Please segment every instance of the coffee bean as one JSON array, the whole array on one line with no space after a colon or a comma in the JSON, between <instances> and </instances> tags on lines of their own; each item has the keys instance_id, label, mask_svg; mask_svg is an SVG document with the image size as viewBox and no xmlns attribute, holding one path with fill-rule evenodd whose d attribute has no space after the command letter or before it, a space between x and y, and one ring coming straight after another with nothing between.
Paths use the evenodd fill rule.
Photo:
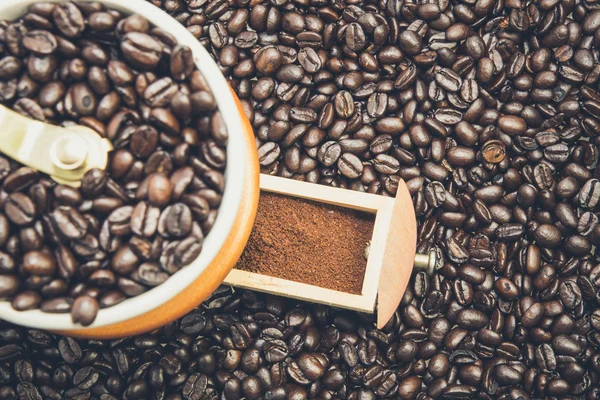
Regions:
<instances>
[{"instance_id":1,"label":"coffee bean","mask_svg":"<svg viewBox=\"0 0 600 400\"><path fill-rule=\"evenodd\" d=\"M338 143L334 141L330 141L323 144L319 149L318 153L318 157L320 162L325 165L330 166L336 163L340 157L342 151L341 147Z\"/></svg>"},{"instance_id":2,"label":"coffee bean","mask_svg":"<svg viewBox=\"0 0 600 400\"><path fill-rule=\"evenodd\" d=\"M299 66L287 64L280 67L276 75L277 79L282 82L286 83L290 83L290 84L299 82L303 78L304 74L303 69Z\"/></svg>"},{"instance_id":3,"label":"coffee bean","mask_svg":"<svg viewBox=\"0 0 600 400\"><path fill-rule=\"evenodd\" d=\"M23 38L23 47L27 50L36 54L41 55L45 55L52 54L57 47L57 42L55 37L52 33L48 31L38 30L27 32Z\"/></svg>"},{"instance_id":4,"label":"coffee bean","mask_svg":"<svg viewBox=\"0 0 600 400\"><path fill-rule=\"evenodd\" d=\"M152 237L155 233L158 227L159 216L161 212L159 208L149 205L144 202L140 202L135 207L131 215L131 231L139 236Z\"/></svg>"},{"instance_id":5,"label":"coffee bean","mask_svg":"<svg viewBox=\"0 0 600 400\"><path fill-rule=\"evenodd\" d=\"M51 313L67 313L71 310L72 299L65 297L56 297L50 300L43 300L40 305L40 310L44 312Z\"/></svg>"},{"instance_id":6,"label":"coffee bean","mask_svg":"<svg viewBox=\"0 0 600 400\"><path fill-rule=\"evenodd\" d=\"M85 28L85 22L82 14L78 7L74 3L68 2L54 7L52 11L52 17L56 26L65 37L70 38L79 37Z\"/></svg>"},{"instance_id":7,"label":"coffee bean","mask_svg":"<svg viewBox=\"0 0 600 400\"><path fill-rule=\"evenodd\" d=\"M65 206L61 206L53 211L49 216L53 228L66 239L80 239L86 234L89 224L89 223L81 214L71 207Z\"/></svg>"},{"instance_id":8,"label":"coffee bean","mask_svg":"<svg viewBox=\"0 0 600 400\"><path fill-rule=\"evenodd\" d=\"M267 142L258 149L259 161L262 166L267 166L272 164L278 159L280 154L280 150L279 145L273 142Z\"/></svg>"},{"instance_id":9,"label":"coffee bean","mask_svg":"<svg viewBox=\"0 0 600 400\"><path fill-rule=\"evenodd\" d=\"M463 114L456 110L448 108L440 108L434 115L435 119L445 125L455 125L459 123L463 118Z\"/></svg>"},{"instance_id":10,"label":"coffee bean","mask_svg":"<svg viewBox=\"0 0 600 400\"><path fill-rule=\"evenodd\" d=\"M143 158L150 156L156 148L159 139L159 135L157 131L152 127L148 125L137 127L131 137L130 146L132 153L138 157Z\"/></svg>"},{"instance_id":11,"label":"coffee bean","mask_svg":"<svg viewBox=\"0 0 600 400\"><path fill-rule=\"evenodd\" d=\"M341 118L345 119L349 118L353 115L355 110L352 96L349 92L345 91L341 91L335 96L334 101L334 108L337 115Z\"/></svg>"},{"instance_id":12,"label":"coffee bean","mask_svg":"<svg viewBox=\"0 0 600 400\"><path fill-rule=\"evenodd\" d=\"M79 323L84 326L90 325L95 319L98 312L99 308L98 302L93 298L89 296L80 296L74 300L71 309L71 316L73 323Z\"/></svg>"},{"instance_id":13,"label":"coffee bean","mask_svg":"<svg viewBox=\"0 0 600 400\"><path fill-rule=\"evenodd\" d=\"M439 72L435 74L435 80L439 86L448 91L453 92L458 91L462 84L462 79L455 72L451 70L446 68L442 68Z\"/></svg>"},{"instance_id":14,"label":"coffee bean","mask_svg":"<svg viewBox=\"0 0 600 400\"><path fill-rule=\"evenodd\" d=\"M386 118L381 118L376 122L375 127L376 131L382 134L388 134L393 136L397 136L405 131L406 127L403 121L399 118L389 117L384 117Z\"/></svg>"},{"instance_id":15,"label":"coffee bean","mask_svg":"<svg viewBox=\"0 0 600 400\"><path fill-rule=\"evenodd\" d=\"M506 156L506 149L505 145L501 142L496 140L492 140L485 143L482 150L482 155L485 161L491 163L496 164L502 162Z\"/></svg>"},{"instance_id":16,"label":"coffee bean","mask_svg":"<svg viewBox=\"0 0 600 400\"><path fill-rule=\"evenodd\" d=\"M195 66L191 49L188 47L179 45L172 49L171 53L170 66L171 74L175 80L181 81L187 79L191 75L194 70Z\"/></svg>"},{"instance_id":17,"label":"coffee bean","mask_svg":"<svg viewBox=\"0 0 600 400\"><path fill-rule=\"evenodd\" d=\"M255 55L254 60L257 71L265 75L273 73L281 66L283 59L281 52L275 47L269 47L269 46L259 50Z\"/></svg>"},{"instance_id":18,"label":"coffee bean","mask_svg":"<svg viewBox=\"0 0 600 400\"><path fill-rule=\"evenodd\" d=\"M198 257L202 248L202 240L198 238L190 236L178 243L175 249L175 254L174 252L175 259L178 265L183 266L190 264L194 260Z\"/></svg>"},{"instance_id":19,"label":"coffee bean","mask_svg":"<svg viewBox=\"0 0 600 400\"><path fill-rule=\"evenodd\" d=\"M366 38L362 26L357 23L352 23L348 25L346 30L345 39L346 44L350 50L355 51L359 51L364 48L366 43Z\"/></svg>"},{"instance_id":20,"label":"coffee bean","mask_svg":"<svg viewBox=\"0 0 600 400\"><path fill-rule=\"evenodd\" d=\"M549 344L542 344L536 348L535 357L538 365L540 369L541 369L545 372L550 372L556 369L556 359L555 354L552 348Z\"/></svg>"},{"instance_id":21,"label":"coffee bean","mask_svg":"<svg viewBox=\"0 0 600 400\"><path fill-rule=\"evenodd\" d=\"M398 43L403 51L408 55L413 56L417 54L421 51L422 47L422 41L421 37L415 31L405 30L399 35L398 39Z\"/></svg>"},{"instance_id":22,"label":"coffee bean","mask_svg":"<svg viewBox=\"0 0 600 400\"><path fill-rule=\"evenodd\" d=\"M536 303L527 308L521 319L523 326L527 328L531 328L538 324L543 316L544 312L544 306L540 303Z\"/></svg>"},{"instance_id":23,"label":"coffee bean","mask_svg":"<svg viewBox=\"0 0 600 400\"><path fill-rule=\"evenodd\" d=\"M471 309L467 309L460 312L458 316L457 323L460 327L467 329L473 330L477 330L482 328L488 323L488 319L486 315L482 312L477 310Z\"/></svg>"},{"instance_id":24,"label":"coffee bean","mask_svg":"<svg viewBox=\"0 0 600 400\"><path fill-rule=\"evenodd\" d=\"M319 71L322 67L322 63L321 59L315 50L309 47L303 47L298 53L298 61L307 73L313 74Z\"/></svg>"},{"instance_id":25,"label":"coffee bean","mask_svg":"<svg viewBox=\"0 0 600 400\"><path fill-rule=\"evenodd\" d=\"M90 27L96 31L102 32L110 30L114 28L116 23L116 19L114 15L108 12L97 11L93 13L89 16L89 21Z\"/></svg>"},{"instance_id":26,"label":"coffee bean","mask_svg":"<svg viewBox=\"0 0 600 400\"><path fill-rule=\"evenodd\" d=\"M148 192L147 196L150 203L158 207L164 206L170 201L172 190L172 186L168 178L163 174L158 173L154 173L148 177L147 183L148 187Z\"/></svg>"},{"instance_id":27,"label":"coffee bean","mask_svg":"<svg viewBox=\"0 0 600 400\"><path fill-rule=\"evenodd\" d=\"M561 240L561 234L559 230L553 225L543 224L538 226L534 233L536 241L542 246L547 247L555 247L559 245Z\"/></svg>"},{"instance_id":28,"label":"coffee bean","mask_svg":"<svg viewBox=\"0 0 600 400\"><path fill-rule=\"evenodd\" d=\"M509 300L513 300L517 298L519 294L519 290L517 286L510 280L506 278L501 278L496 281L495 286L497 292L503 297Z\"/></svg>"},{"instance_id":29,"label":"coffee bean","mask_svg":"<svg viewBox=\"0 0 600 400\"><path fill-rule=\"evenodd\" d=\"M19 287L19 281L16 276L12 275L0 274L0 298L6 299L16 293Z\"/></svg>"},{"instance_id":30,"label":"coffee bean","mask_svg":"<svg viewBox=\"0 0 600 400\"><path fill-rule=\"evenodd\" d=\"M422 382L419 377L413 376L415 377L409 377L404 379L399 383L398 392L399 396L403 399L407 399L414 398L421 388Z\"/></svg>"},{"instance_id":31,"label":"coffee bean","mask_svg":"<svg viewBox=\"0 0 600 400\"><path fill-rule=\"evenodd\" d=\"M311 123L317 121L317 114L312 109L301 107L292 107L290 110L290 120L296 123Z\"/></svg>"},{"instance_id":32,"label":"coffee bean","mask_svg":"<svg viewBox=\"0 0 600 400\"><path fill-rule=\"evenodd\" d=\"M475 153L473 150L466 147L459 146L455 146L448 149L446 157L450 165L457 167L463 167L471 165L475 160Z\"/></svg>"},{"instance_id":33,"label":"coffee bean","mask_svg":"<svg viewBox=\"0 0 600 400\"><path fill-rule=\"evenodd\" d=\"M147 262L140 265L137 271L135 271L136 275L136 279L141 283L148 286L155 286L159 285L168 279L169 275L160 269L156 263L151 263Z\"/></svg>"},{"instance_id":34,"label":"coffee bean","mask_svg":"<svg viewBox=\"0 0 600 400\"><path fill-rule=\"evenodd\" d=\"M174 81L169 77L163 77L165 78L158 79L148 85L143 92L144 101L151 107L163 107L167 106L178 92L178 87ZM204 94L208 92L200 92Z\"/></svg>"},{"instance_id":35,"label":"coffee bean","mask_svg":"<svg viewBox=\"0 0 600 400\"><path fill-rule=\"evenodd\" d=\"M347 177L352 179L357 178L362 174L363 170L363 166L359 158L353 154L349 153L345 153L340 156L337 163L338 168L343 175Z\"/></svg>"},{"instance_id":36,"label":"coffee bean","mask_svg":"<svg viewBox=\"0 0 600 400\"><path fill-rule=\"evenodd\" d=\"M30 99L26 98L23 98L16 101L13 109L17 112L28 118L44 122L46 121L46 117L43 110L37 103Z\"/></svg>"},{"instance_id":37,"label":"coffee bean","mask_svg":"<svg viewBox=\"0 0 600 400\"><path fill-rule=\"evenodd\" d=\"M145 33L137 32L130 32L125 35L121 43L121 48L124 58L134 66L143 69L151 69L155 67L160 60L162 49L160 42Z\"/></svg>"},{"instance_id":38,"label":"coffee bean","mask_svg":"<svg viewBox=\"0 0 600 400\"><path fill-rule=\"evenodd\" d=\"M180 124L176 117L167 109L163 108L154 108L150 113L149 121L153 124L158 128L165 131L169 134L174 135L180 133Z\"/></svg>"},{"instance_id":39,"label":"coffee bean","mask_svg":"<svg viewBox=\"0 0 600 400\"><path fill-rule=\"evenodd\" d=\"M590 179L584 184L579 193L579 203L581 207L588 208L594 208L599 203L600 199L600 182L596 179Z\"/></svg>"},{"instance_id":40,"label":"coffee bean","mask_svg":"<svg viewBox=\"0 0 600 400\"><path fill-rule=\"evenodd\" d=\"M25 311L34 309L38 308L41 301L41 295L34 291L24 291L14 296L11 305L15 310L20 311Z\"/></svg>"},{"instance_id":41,"label":"coffee bean","mask_svg":"<svg viewBox=\"0 0 600 400\"><path fill-rule=\"evenodd\" d=\"M522 118L513 116L503 116L498 121L498 126L501 130L509 135L516 135L523 134L527 128L527 124Z\"/></svg>"},{"instance_id":42,"label":"coffee bean","mask_svg":"<svg viewBox=\"0 0 600 400\"><path fill-rule=\"evenodd\" d=\"M26 253L23 258L23 268L27 273L37 275L53 275L56 270L56 263L53 257L45 253L35 250L33 250Z\"/></svg>"},{"instance_id":43,"label":"coffee bean","mask_svg":"<svg viewBox=\"0 0 600 400\"><path fill-rule=\"evenodd\" d=\"M182 203L175 203L164 210L161 215L158 224L158 231L162 236L180 238L186 236L191 231L192 225L192 214L188 206Z\"/></svg>"},{"instance_id":44,"label":"coffee bean","mask_svg":"<svg viewBox=\"0 0 600 400\"><path fill-rule=\"evenodd\" d=\"M19 192L15 192L8 196L5 205L5 212L10 221L20 226L27 225L34 221L36 210L34 204L29 197Z\"/></svg>"}]
</instances>

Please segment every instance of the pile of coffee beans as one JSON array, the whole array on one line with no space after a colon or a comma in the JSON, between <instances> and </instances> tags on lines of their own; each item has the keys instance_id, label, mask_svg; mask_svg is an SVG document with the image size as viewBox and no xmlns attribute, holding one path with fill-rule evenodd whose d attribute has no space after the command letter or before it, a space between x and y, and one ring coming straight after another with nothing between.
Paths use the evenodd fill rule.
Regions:
<instances>
[{"instance_id":1,"label":"pile of coffee beans","mask_svg":"<svg viewBox=\"0 0 600 400\"><path fill-rule=\"evenodd\" d=\"M228 132L206 80L196 68L190 48L177 44L172 35L154 27L141 15L125 16L98 3L42 3L34 3L19 21L0 21L0 103L32 119L63 126L82 125L93 129L114 144L106 171L93 169L86 173L79 189L57 184L48 177L4 157L0 157L0 300L10 300L16 310L40 309L50 313L70 313L74 322L89 325L94 321L99 309L112 306L161 284L200 254L204 238L214 224L223 191Z\"/></svg>"},{"instance_id":2,"label":"pile of coffee beans","mask_svg":"<svg viewBox=\"0 0 600 400\"><path fill-rule=\"evenodd\" d=\"M362 399L391 398L412 399L591 400L600 398L600 261L594 246L600 244L599 208L600 82L600 6L590 0L386 0L372 1L350 0L152 0L186 26L214 56L238 94L255 129L261 164L265 173L390 196L401 178L407 182L418 214L420 252L438 246L444 253L444 267L432 276L415 272L402 303L387 326L377 331L371 317L222 287L196 311L152 334L116 341L79 341L7 325L0 329L0 397L132 399Z\"/></svg>"}]
</instances>

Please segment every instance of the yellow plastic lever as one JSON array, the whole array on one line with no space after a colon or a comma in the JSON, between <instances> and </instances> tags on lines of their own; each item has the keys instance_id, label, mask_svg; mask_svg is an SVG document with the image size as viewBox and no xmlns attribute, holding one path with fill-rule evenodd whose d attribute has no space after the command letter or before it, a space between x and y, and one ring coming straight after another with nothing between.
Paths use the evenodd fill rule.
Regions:
<instances>
[{"instance_id":1,"label":"yellow plastic lever","mask_svg":"<svg viewBox=\"0 0 600 400\"><path fill-rule=\"evenodd\" d=\"M77 187L81 186L81 180L87 171L93 168L105 169L108 161L108 154L113 148L112 144L92 129L79 125L67 127L62 127L30 119L0 104L0 152L13 159L31 168L46 174L59 183Z\"/></svg>"}]
</instances>

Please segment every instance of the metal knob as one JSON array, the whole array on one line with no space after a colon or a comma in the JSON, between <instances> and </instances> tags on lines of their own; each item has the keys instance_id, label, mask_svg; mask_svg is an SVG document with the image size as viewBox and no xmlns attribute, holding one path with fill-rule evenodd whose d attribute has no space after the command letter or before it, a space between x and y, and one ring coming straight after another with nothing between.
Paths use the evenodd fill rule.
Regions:
<instances>
[{"instance_id":1,"label":"metal knob","mask_svg":"<svg viewBox=\"0 0 600 400\"><path fill-rule=\"evenodd\" d=\"M61 137L54 141L51 148L51 159L56 167L66 170L73 170L79 168L86 162L88 155L88 144L81 138L74 134L69 134Z\"/></svg>"},{"instance_id":2,"label":"metal knob","mask_svg":"<svg viewBox=\"0 0 600 400\"><path fill-rule=\"evenodd\" d=\"M75 187L81 186L81 180L87 171L93 168L105 169L108 162L108 153L114 148L110 142L88 127L76 125L65 127L58 126L31 119L15 112L0 104L0 153L36 170L47 174L58 183L65 184Z\"/></svg>"},{"instance_id":3,"label":"metal knob","mask_svg":"<svg viewBox=\"0 0 600 400\"><path fill-rule=\"evenodd\" d=\"M427 254L423 254L417 253L415 257L414 267L415 269L424 270L428 275L432 275L435 271L440 269L443 266L442 261L442 256L440 248L433 248Z\"/></svg>"}]
</instances>

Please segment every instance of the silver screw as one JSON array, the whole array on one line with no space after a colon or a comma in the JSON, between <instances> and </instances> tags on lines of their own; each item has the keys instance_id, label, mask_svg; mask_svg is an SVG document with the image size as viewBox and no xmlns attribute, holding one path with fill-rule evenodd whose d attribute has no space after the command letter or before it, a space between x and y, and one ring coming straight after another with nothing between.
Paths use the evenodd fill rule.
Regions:
<instances>
[{"instance_id":1,"label":"silver screw","mask_svg":"<svg viewBox=\"0 0 600 400\"><path fill-rule=\"evenodd\" d=\"M437 247L430 250L428 254L416 253L415 258L414 265L415 269L424 270L428 275L432 275L434 272L442 267L442 257L441 250Z\"/></svg>"}]
</instances>

